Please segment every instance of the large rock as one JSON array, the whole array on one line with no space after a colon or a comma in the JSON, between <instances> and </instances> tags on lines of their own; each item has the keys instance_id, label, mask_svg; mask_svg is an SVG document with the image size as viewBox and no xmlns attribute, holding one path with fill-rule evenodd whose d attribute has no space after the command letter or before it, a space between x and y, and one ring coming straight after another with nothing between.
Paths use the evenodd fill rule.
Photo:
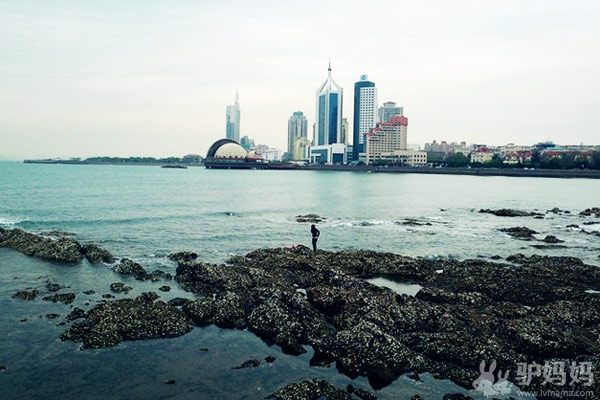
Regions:
<instances>
[{"instance_id":1,"label":"large rock","mask_svg":"<svg viewBox=\"0 0 600 400\"><path fill-rule=\"evenodd\" d=\"M62 238L54 238L39 236L26 232L20 229L7 230L0 228L0 247L8 247L23 253L27 255L54 261L58 261L68 263L76 263L82 260L83 257L81 245L76 241L70 238L60 237Z\"/></svg>"},{"instance_id":2,"label":"large rock","mask_svg":"<svg viewBox=\"0 0 600 400\"><path fill-rule=\"evenodd\" d=\"M314 254L303 246L292 249L263 249L232 258L225 265L213 265L180 259L175 278L184 288L202 297L184 304L183 310L195 323L250 330L267 342L276 344L289 354L301 354L308 345L314 349L313 365L335 364L340 371L352 377L366 376L374 388L384 387L403 373L428 372L439 379L449 379L468 389L479 375L479 366L482 361L496 360L500 369L516 371L519 363L543 362L547 360L591 360L595 368L600 366L600 297L591 290L600 291L600 270L571 257L510 256L504 264L479 260L426 260L366 251L330 252L324 251ZM418 283L424 287L415 297L398 294L388 289L375 286L361 278L380 276L400 282ZM535 377L529 388L548 389L551 385L542 386L543 379ZM311 393L315 386L304 381L301 386Z\"/></svg>"},{"instance_id":3,"label":"large rock","mask_svg":"<svg viewBox=\"0 0 600 400\"><path fill-rule=\"evenodd\" d=\"M0 228L0 247L4 247L11 248L29 256L50 260L74 264L82 260L84 256L92 263L105 262L109 263L114 261L114 257L107 251L93 244L82 245L75 240L64 235L59 235L55 232L49 232L48 236L41 235L37 235L18 229L7 230Z\"/></svg>"},{"instance_id":4,"label":"large rock","mask_svg":"<svg viewBox=\"0 0 600 400\"><path fill-rule=\"evenodd\" d=\"M70 328L61 335L61 340L70 340L82 343L82 349L99 348L115 346L123 341L175 337L188 333L193 328L193 324L185 314L176 308L161 301L151 301L141 296L135 299L124 299L105 302L98 305L91 310L85 313L85 319L74 323Z\"/></svg>"}]
</instances>

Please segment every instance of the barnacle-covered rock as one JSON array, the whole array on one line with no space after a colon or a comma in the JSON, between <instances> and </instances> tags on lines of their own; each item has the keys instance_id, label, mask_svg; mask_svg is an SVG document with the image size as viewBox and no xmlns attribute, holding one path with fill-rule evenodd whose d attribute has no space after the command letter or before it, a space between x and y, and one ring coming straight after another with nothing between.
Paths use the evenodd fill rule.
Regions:
<instances>
[{"instance_id":1,"label":"barnacle-covered rock","mask_svg":"<svg viewBox=\"0 0 600 400\"><path fill-rule=\"evenodd\" d=\"M123 341L173 337L180 336L188 332L193 328L193 324L185 314L176 308L168 305L161 301L150 302L137 297L136 299L123 299L105 302L98 305L91 310L85 313L85 319L74 323L70 328L61 335L61 340L70 340L82 343L82 349L110 347L118 344Z\"/></svg>"}]
</instances>

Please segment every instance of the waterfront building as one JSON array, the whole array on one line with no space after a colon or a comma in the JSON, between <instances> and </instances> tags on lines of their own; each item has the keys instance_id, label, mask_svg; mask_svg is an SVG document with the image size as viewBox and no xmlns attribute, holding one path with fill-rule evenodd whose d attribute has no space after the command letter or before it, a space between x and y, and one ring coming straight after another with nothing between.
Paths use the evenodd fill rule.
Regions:
<instances>
[{"instance_id":1,"label":"waterfront building","mask_svg":"<svg viewBox=\"0 0 600 400\"><path fill-rule=\"evenodd\" d=\"M227 106L226 111L226 138L233 140L239 143L240 139L240 119L239 96L236 89L235 100L233 105Z\"/></svg>"},{"instance_id":2,"label":"waterfront building","mask_svg":"<svg viewBox=\"0 0 600 400\"><path fill-rule=\"evenodd\" d=\"M492 160L494 154L489 148L485 147L481 147L476 150L470 154L470 159L471 163L483 163L488 162Z\"/></svg>"},{"instance_id":3,"label":"waterfront building","mask_svg":"<svg viewBox=\"0 0 600 400\"><path fill-rule=\"evenodd\" d=\"M310 147L310 162L320 164L347 164L347 146L341 143L335 143L333 144L324 145L318 146L314 146Z\"/></svg>"},{"instance_id":4,"label":"waterfront building","mask_svg":"<svg viewBox=\"0 0 600 400\"><path fill-rule=\"evenodd\" d=\"M247 151L253 150L255 146L255 142L254 139L250 139L249 137L245 135L240 139L240 145Z\"/></svg>"},{"instance_id":5,"label":"waterfront building","mask_svg":"<svg viewBox=\"0 0 600 400\"><path fill-rule=\"evenodd\" d=\"M343 98L343 88L333 80L331 74L331 64L329 64L328 71L328 76L325 82L316 90L316 116L314 136L314 143L318 146L341 143L342 118Z\"/></svg>"},{"instance_id":6,"label":"waterfront building","mask_svg":"<svg viewBox=\"0 0 600 400\"><path fill-rule=\"evenodd\" d=\"M353 159L358 161L359 155L365 151L365 134L377 124L377 89L374 83L368 80L368 75L361 75L360 80L354 84L353 143Z\"/></svg>"},{"instance_id":7,"label":"waterfront building","mask_svg":"<svg viewBox=\"0 0 600 400\"><path fill-rule=\"evenodd\" d=\"M310 151L311 142L306 138L302 138L300 137L295 139L294 144L294 148L292 160L297 161L308 161L310 157L309 154L310 154L309 149Z\"/></svg>"},{"instance_id":8,"label":"waterfront building","mask_svg":"<svg viewBox=\"0 0 600 400\"><path fill-rule=\"evenodd\" d=\"M282 153L280 149L272 148L270 148L263 153L262 154L262 158L267 161L272 162L280 162L282 159Z\"/></svg>"},{"instance_id":9,"label":"waterfront building","mask_svg":"<svg viewBox=\"0 0 600 400\"><path fill-rule=\"evenodd\" d=\"M376 127L372 128L365 134L365 152L363 153L366 165L368 165L373 161L381 158L382 153L391 153L398 150L407 150L407 131L408 119L403 116L397 116L391 118L390 122L383 122L377 123Z\"/></svg>"},{"instance_id":10,"label":"waterfront building","mask_svg":"<svg viewBox=\"0 0 600 400\"><path fill-rule=\"evenodd\" d=\"M307 120L302 111L297 111L292 114L288 121L288 146L287 151L290 155L294 153L294 147L296 139L301 138L307 138L307 127L308 125Z\"/></svg>"},{"instance_id":11,"label":"waterfront building","mask_svg":"<svg viewBox=\"0 0 600 400\"><path fill-rule=\"evenodd\" d=\"M253 152L248 152L238 143L231 139L225 138L217 141L210 147L204 160L204 164L207 169L260 169L265 168L265 164L262 159Z\"/></svg>"},{"instance_id":12,"label":"waterfront building","mask_svg":"<svg viewBox=\"0 0 600 400\"><path fill-rule=\"evenodd\" d=\"M384 103L378 110L378 122L389 122L393 116L403 116L403 107L397 107L395 102L389 101Z\"/></svg>"}]
</instances>

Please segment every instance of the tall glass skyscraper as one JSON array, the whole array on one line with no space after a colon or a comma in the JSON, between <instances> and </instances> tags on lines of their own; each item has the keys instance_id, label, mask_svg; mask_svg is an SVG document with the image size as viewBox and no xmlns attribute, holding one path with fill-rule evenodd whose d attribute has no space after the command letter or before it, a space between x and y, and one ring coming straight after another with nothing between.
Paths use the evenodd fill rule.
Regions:
<instances>
[{"instance_id":1,"label":"tall glass skyscraper","mask_svg":"<svg viewBox=\"0 0 600 400\"><path fill-rule=\"evenodd\" d=\"M234 105L227 106L226 113L226 138L234 140L239 143L240 141L240 118L239 97L236 89L235 101Z\"/></svg>"},{"instance_id":2,"label":"tall glass skyscraper","mask_svg":"<svg viewBox=\"0 0 600 400\"><path fill-rule=\"evenodd\" d=\"M362 75L359 81L354 84L354 104L353 127L353 145L352 152L353 160L356 161L359 159L359 153L364 153L366 150L365 143L365 135L370 129L375 127L377 122L377 89L374 83L368 80L368 75Z\"/></svg>"},{"instance_id":3,"label":"tall glass skyscraper","mask_svg":"<svg viewBox=\"0 0 600 400\"><path fill-rule=\"evenodd\" d=\"M342 116L343 98L343 89L331 78L331 66L329 63L328 72L328 79L316 90L316 111L315 134L315 145L319 146L324 145L340 143L341 139Z\"/></svg>"},{"instance_id":4,"label":"tall glass skyscraper","mask_svg":"<svg viewBox=\"0 0 600 400\"><path fill-rule=\"evenodd\" d=\"M294 154L294 143L297 138L307 138L307 120L302 111L297 111L292 114L288 121L288 154Z\"/></svg>"}]
</instances>

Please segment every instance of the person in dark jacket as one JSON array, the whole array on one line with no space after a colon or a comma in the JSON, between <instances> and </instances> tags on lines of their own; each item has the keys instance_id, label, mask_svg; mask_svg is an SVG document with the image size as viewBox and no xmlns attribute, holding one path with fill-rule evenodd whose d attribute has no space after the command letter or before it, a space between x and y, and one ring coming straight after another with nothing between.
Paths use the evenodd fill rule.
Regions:
<instances>
[{"instance_id":1,"label":"person in dark jacket","mask_svg":"<svg viewBox=\"0 0 600 400\"><path fill-rule=\"evenodd\" d=\"M313 251L316 252L317 250L317 242L320 235L320 231L318 230L314 224L311 226L312 241Z\"/></svg>"}]
</instances>

